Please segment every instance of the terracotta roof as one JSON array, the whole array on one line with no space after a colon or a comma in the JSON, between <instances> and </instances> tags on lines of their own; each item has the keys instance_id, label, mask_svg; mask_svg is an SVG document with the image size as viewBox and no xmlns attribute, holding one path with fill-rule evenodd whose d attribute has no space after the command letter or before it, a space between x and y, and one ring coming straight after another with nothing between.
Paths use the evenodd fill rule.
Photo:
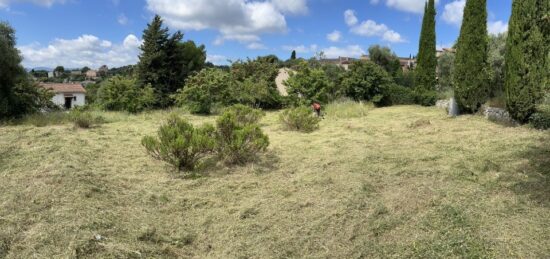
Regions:
<instances>
[{"instance_id":1,"label":"terracotta roof","mask_svg":"<svg viewBox=\"0 0 550 259\"><path fill-rule=\"evenodd\" d=\"M86 93L86 91L82 85L80 84L41 84L41 86L47 89L49 89L56 93Z\"/></svg>"}]
</instances>

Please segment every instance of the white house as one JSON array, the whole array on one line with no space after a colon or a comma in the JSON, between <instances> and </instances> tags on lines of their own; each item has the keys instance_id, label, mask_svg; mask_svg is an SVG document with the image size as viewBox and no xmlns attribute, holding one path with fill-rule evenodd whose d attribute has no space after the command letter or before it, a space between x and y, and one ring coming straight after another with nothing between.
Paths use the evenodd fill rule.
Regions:
<instances>
[{"instance_id":1,"label":"white house","mask_svg":"<svg viewBox=\"0 0 550 259\"><path fill-rule=\"evenodd\" d=\"M41 84L41 86L52 91L55 95L52 100L55 104L65 108L70 109L74 108L78 106L85 106L85 97L86 91L81 84L73 84L67 83L69 84Z\"/></svg>"}]
</instances>

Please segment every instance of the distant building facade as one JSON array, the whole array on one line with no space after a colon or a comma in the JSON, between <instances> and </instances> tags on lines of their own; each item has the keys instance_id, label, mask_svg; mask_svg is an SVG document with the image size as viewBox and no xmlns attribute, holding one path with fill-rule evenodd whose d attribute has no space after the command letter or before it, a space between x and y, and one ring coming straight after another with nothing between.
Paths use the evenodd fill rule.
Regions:
<instances>
[{"instance_id":1,"label":"distant building facade","mask_svg":"<svg viewBox=\"0 0 550 259\"><path fill-rule=\"evenodd\" d=\"M52 99L53 103L57 105L66 109L71 109L80 106L84 106L86 102L86 91L81 84L44 84L40 84L41 87L51 90L55 94Z\"/></svg>"}]
</instances>

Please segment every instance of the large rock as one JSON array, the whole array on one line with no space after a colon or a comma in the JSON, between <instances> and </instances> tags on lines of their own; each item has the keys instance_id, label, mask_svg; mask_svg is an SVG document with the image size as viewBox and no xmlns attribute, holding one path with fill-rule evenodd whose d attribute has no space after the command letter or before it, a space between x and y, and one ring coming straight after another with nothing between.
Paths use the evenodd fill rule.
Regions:
<instances>
[{"instance_id":1,"label":"large rock","mask_svg":"<svg viewBox=\"0 0 550 259\"><path fill-rule=\"evenodd\" d=\"M448 113L449 116L454 117L458 116L460 113L458 103L457 104L455 97L451 98L449 102Z\"/></svg>"},{"instance_id":2,"label":"large rock","mask_svg":"<svg viewBox=\"0 0 550 259\"><path fill-rule=\"evenodd\" d=\"M514 120L512 118L507 110L501 108L489 107L483 106L482 109L483 114L488 120L505 124L510 125L517 125L517 122Z\"/></svg>"}]
</instances>

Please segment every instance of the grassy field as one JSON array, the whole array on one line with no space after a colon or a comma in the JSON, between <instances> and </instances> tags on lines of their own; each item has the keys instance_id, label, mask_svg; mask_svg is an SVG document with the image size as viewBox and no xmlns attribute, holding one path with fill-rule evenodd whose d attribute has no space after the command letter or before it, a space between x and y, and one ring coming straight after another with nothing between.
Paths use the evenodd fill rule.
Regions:
<instances>
[{"instance_id":1,"label":"grassy field","mask_svg":"<svg viewBox=\"0 0 550 259\"><path fill-rule=\"evenodd\" d=\"M170 112L153 112L134 116L117 113L102 114L110 122L88 130L75 129L69 124L40 127L28 126L0 126L0 258L345 258L428 258L443 257L466 258L550 258L550 132L535 131L524 127L510 128L495 124L477 116L446 117L441 110L411 106L356 110L342 105L330 109L319 131L309 134L283 131L277 121L278 113L268 113L261 125L270 138L269 152L256 163L241 167L227 167L211 162L198 171L204 176L184 177L165 164L148 157L140 143L142 136L154 134ZM216 118L184 115L197 125Z\"/></svg>"}]
</instances>

